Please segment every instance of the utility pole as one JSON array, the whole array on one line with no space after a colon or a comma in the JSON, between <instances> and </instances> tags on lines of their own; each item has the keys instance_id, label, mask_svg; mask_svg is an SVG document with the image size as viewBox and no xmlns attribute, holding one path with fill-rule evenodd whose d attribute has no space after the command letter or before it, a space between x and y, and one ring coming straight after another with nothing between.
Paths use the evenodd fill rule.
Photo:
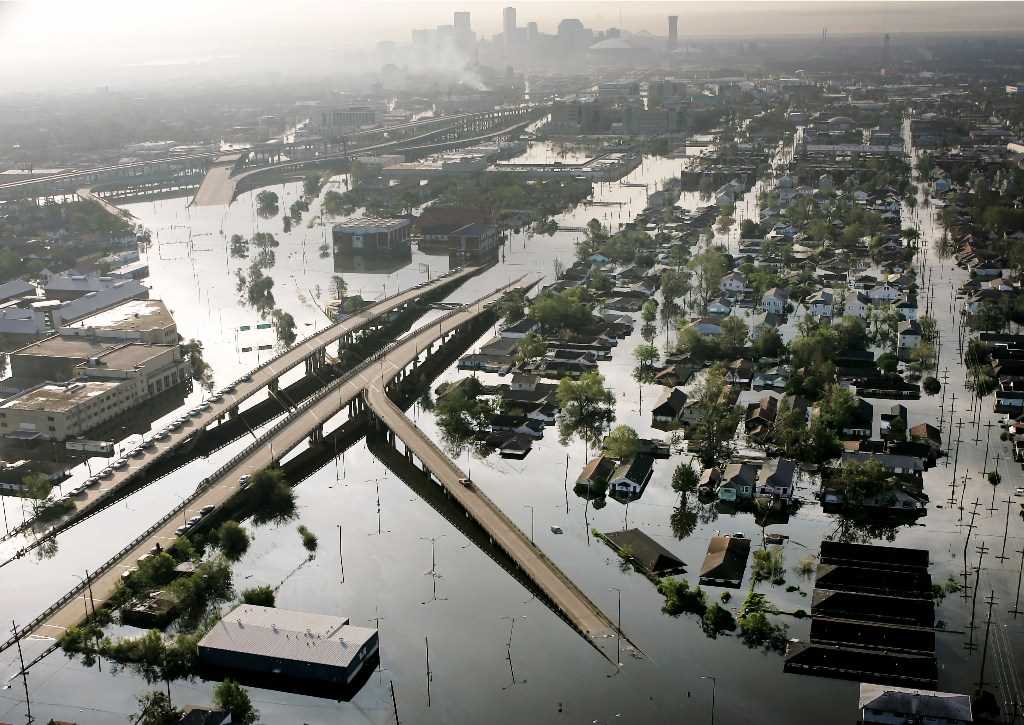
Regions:
<instances>
[{"instance_id":1,"label":"utility pole","mask_svg":"<svg viewBox=\"0 0 1024 725\"><path fill-rule=\"evenodd\" d=\"M1004 561L1009 558L1005 555L1008 531L1008 524L1011 505L1013 501L1012 497L1008 494L1006 501L1007 506L1006 509L1006 516L1004 526L1004 535L1001 554L996 557L999 561Z\"/></svg>"},{"instance_id":2,"label":"utility pole","mask_svg":"<svg viewBox=\"0 0 1024 725\"><path fill-rule=\"evenodd\" d=\"M974 523L977 512L977 508L980 504L980 501L976 499L971 514L971 520L967 527L967 535L965 539L965 543L963 552L964 566L964 599L967 595L968 583L967 578L968 578L967 555L970 537L972 531L974 527Z\"/></svg>"},{"instance_id":3,"label":"utility pole","mask_svg":"<svg viewBox=\"0 0 1024 725\"><path fill-rule=\"evenodd\" d=\"M31 710L29 691L27 681L27 674L23 657L23 653L20 641L21 639L15 623L12 619L12 633L15 639L17 646L21 672L26 700L26 706L27 710L26 715L27 719L25 724L31 725L34 721Z\"/></svg>"},{"instance_id":4,"label":"utility pole","mask_svg":"<svg viewBox=\"0 0 1024 725\"><path fill-rule=\"evenodd\" d=\"M952 506L956 501L956 476L961 439L961 435L963 423L962 419L959 419L957 423L957 429L956 450L954 458L954 462L951 483L951 496L949 502ZM960 520L962 520L962 506L961 509L961 516Z\"/></svg>"},{"instance_id":5,"label":"utility pole","mask_svg":"<svg viewBox=\"0 0 1024 725\"><path fill-rule=\"evenodd\" d=\"M992 609L995 602L995 593L993 589L987 598L988 610L982 656L981 660L978 687L979 692L983 692L985 685L985 673L987 657L988 643L992 618Z\"/></svg>"},{"instance_id":6,"label":"utility pole","mask_svg":"<svg viewBox=\"0 0 1024 725\"><path fill-rule=\"evenodd\" d=\"M426 669L426 681L427 701L428 709L431 705L431 692L430 685L432 678L429 656L429 639L425 635L425 647Z\"/></svg>"},{"instance_id":7,"label":"utility pole","mask_svg":"<svg viewBox=\"0 0 1024 725\"><path fill-rule=\"evenodd\" d=\"M395 687L392 679L390 682L390 688L396 725L400 725L399 712L398 714L397 702L395 692Z\"/></svg>"}]
</instances>

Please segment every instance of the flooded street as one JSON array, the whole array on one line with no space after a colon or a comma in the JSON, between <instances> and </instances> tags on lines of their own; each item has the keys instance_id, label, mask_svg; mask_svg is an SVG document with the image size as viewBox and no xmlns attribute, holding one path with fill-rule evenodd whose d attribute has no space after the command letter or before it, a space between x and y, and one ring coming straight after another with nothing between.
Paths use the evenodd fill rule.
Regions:
<instances>
[{"instance_id":1,"label":"flooded street","mask_svg":"<svg viewBox=\"0 0 1024 725\"><path fill-rule=\"evenodd\" d=\"M389 682L394 683L400 720L412 723L608 723L705 722L711 710L712 686L703 675L717 676L716 722L730 724L763 719L793 725L852 720L857 700L857 683L783 674L780 654L747 648L736 635L707 636L694 616L662 614L663 598L643 575L622 570L617 555L591 533L639 527L685 562L691 583L695 581L711 534L741 532L758 541L759 529L750 513L726 514L693 500L684 508L669 482L681 454L658 462L642 498L626 506L609 498L601 509L573 494L572 485L587 459L581 442L562 445L551 426L523 461L461 453L456 463L605 612L614 617L621 589L622 629L646 656L624 655L621 668L609 662L359 443L297 485L298 519L284 525L252 527L253 544L235 568L235 590L266 584L275 588L279 607L349 616L354 624L380 627L381 667L349 703L255 688L252 697L265 723L391 723L394 718ZM1024 532L1018 500L1006 501L1022 477L996 427L991 399L983 400L976 428L958 348L955 290L968 276L931 246L942 235L931 208L918 205L924 260L942 343L938 370L949 374L945 392L906 402L910 423L942 423L944 447L958 436L954 419L963 421L953 492L953 452L925 474L925 491L931 500L925 520L895 530L891 544L930 550L932 582L963 581L966 536L969 567L974 567L985 544L977 601L954 592L936 606L947 632L938 635L939 690L967 691L977 679L981 650L964 648L984 631L985 595L996 594L987 676L1013 688L1024 653L1024 619L1012 617ZM289 232L283 233L281 215L261 219L251 191L227 207L190 207L185 197L124 205L153 235L148 260L151 297L164 300L185 339L200 339L218 388L273 355L273 329L255 329L262 320L236 291L236 269L247 270L251 260L231 258L228 238L271 232L280 243L270 270L276 306L294 315L300 339L326 327L333 275L342 274L350 293L377 300L448 270L449 258L413 251L409 263L377 272L333 257L329 223L319 223L319 199ZM248 436L185 466L60 536L50 558L27 557L0 569L7 585L0 606L3 621L26 621L76 583L75 576L104 560L194 489L197 482L249 442ZM91 669L56 652L30 671L33 712L39 718L73 719L82 725L119 720L137 710L136 696L153 687L105 662ZM581 227L595 217L614 232L644 208L647 196L681 171L687 160L649 157L621 182L595 183L593 200L556 218L563 227ZM756 585L781 610L809 609L813 583L792 569L838 526L817 504L809 479L796 492L804 504L785 524L768 527L790 537L785 546L786 583ZM448 301L468 302L522 274L536 271L552 281L557 261L571 265L579 232L534 237L524 231L510 236L498 263L454 292ZM633 426L642 437L664 437L651 427L650 411L663 389L633 381L634 348L643 341L638 327L599 368L616 395L616 422ZM208 702L214 684L198 680L171 684L172 698L177 705ZM735 252L740 218L756 218L760 183L735 206L744 213L720 240ZM25 706L16 682L0 692L0 720L17 718ZM533 143L524 160L574 162L547 144ZM408 413L433 440L441 440L433 414L417 404ZM303 192L300 182L268 186L279 195L282 214ZM300 522L320 537L319 551L310 560L295 529ZM986 439L990 436L989 471L997 464L1004 480L994 493L984 476ZM806 639L811 620L785 617L790 637ZM5 674L16 672L17 653L9 649L0 659ZM430 387L466 376L452 365ZM685 193L679 203L691 209L704 204L696 193ZM45 648L48 642L26 641L26 658ZM0 545L4 560L21 545L15 540ZM184 404L193 406L205 393L198 384ZM718 600L723 588L705 587L709 602ZM729 608L739 606L744 590L733 590ZM873 401L876 417L894 401ZM336 177L326 188L345 188L347 177ZM301 377L301 367L283 378L281 386Z\"/></svg>"}]
</instances>

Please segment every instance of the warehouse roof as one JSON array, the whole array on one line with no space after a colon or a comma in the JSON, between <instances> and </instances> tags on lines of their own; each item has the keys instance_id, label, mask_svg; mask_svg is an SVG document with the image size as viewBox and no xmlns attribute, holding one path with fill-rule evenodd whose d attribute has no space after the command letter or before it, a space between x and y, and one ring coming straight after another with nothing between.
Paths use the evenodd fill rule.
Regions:
<instances>
[{"instance_id":1,"label":"warehouse roof","mask_svg":"<svg viewBox=\"0 0 1024 725\"><path fill-rule=\"evenodd\" d=\"M123 330L128 331L156 329L174 325L174 320L161 300L146 299L142 300L130 300L111 308L78 320L71 325L76 328L96 328L108 330Z\"/></svg>"},{"instance_id":2,"label":"warehouse roof","mask_svg":"<svg viewBox=\"0 0 1024 725\"><path fill-rule=\"evenodd\" d=\"M349 618L242 604L234 609L212 628L199 644L200 648L213 649L304 662L311 662L334 666L348 666L361 648L378 633L375 629L348 625Z\"/></svg>"}]
</instances>

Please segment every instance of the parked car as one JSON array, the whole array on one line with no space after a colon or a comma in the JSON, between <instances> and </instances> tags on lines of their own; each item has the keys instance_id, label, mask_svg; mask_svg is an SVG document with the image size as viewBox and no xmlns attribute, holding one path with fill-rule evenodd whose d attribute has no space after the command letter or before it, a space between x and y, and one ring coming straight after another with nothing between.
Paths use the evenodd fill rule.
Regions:
<instances>
[{"instance_id":1,"label":"parked car","mask_svg":"<svg viewBox=\"0 0 1024 725\"><path fill-rule=\"evenodd\" d=\"M162 441L169 437L169 433L165 430L160 431L154 435L154 440Z\"/></svg>"},{"instance_id":2,"label":"parked car","mask_svg":"<svg viewBox=\"0 0 1024 725\"><path fill-rule=\"evenodd\" d=\"M205 516L212 512L216 508L213 504L204 506L200 510L200 515Z\"/></svg>"},{"instance_id":3,"label":"parked car","mask_svg":"<svg viewBox=\"0 0 1024 725\"><path fill-rule=\"evenodd\" d=\"M91 488L99 485L100 481L99 476L92 476L86 480L86 485Z\"/></svg>"},{"instance_id":4,"label":"parked car","mask_svg":"<svg viewBox=\"0 0 1024 725\"><path fill-rule=\"evenodd\" d=\"M124 458L119 458L112 463L112 467L116 469L122 469L127 467L128 463Z\"/></svg>"}]
</instances>

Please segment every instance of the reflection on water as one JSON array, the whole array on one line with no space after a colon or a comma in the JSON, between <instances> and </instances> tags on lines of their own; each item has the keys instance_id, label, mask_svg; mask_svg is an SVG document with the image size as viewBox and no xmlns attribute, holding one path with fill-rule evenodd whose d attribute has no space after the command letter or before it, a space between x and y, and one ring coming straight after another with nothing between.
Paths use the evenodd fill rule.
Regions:
<instances>
[{"instance_id":1,"label":"reflection on water","mask_svg":"<svg viewBox=\"0 0 1024 725\"><path fill-rule=\"evenodd\" d=\"M405 253L398 253L391 255L344 255L336 253L334 257L334 270L339 273L352 272L364 274L389 275L410 265L412 260L412 254L410 250Z\"/></svg>"},{"instance_id":2,"label":"reflection on water","mask_svg":"<svg viewBox=\"0 0 1024 725\"><path fill-rule=\"evenodd\" d=\"M759 527L751 512L731 512L680 497L671 487L672 470L681 457L659 462L642 498L626 506L610 498L585 500L566 494L584 464L584 451L545 435L525 460L460 458L480 487L522 528L530 527L529 503L535 511L537 544L606 612L616 611L615 586L622 590L623 630L651 656L611 669L585 642L359 444L304 480L296 489L299 520L321 538L320 554L295 574L295 562L306 556L293 525L254 527L254 543L235 569L236 587L274 585L279 607L349 616L354 623L381 627L381 667L349 704L256 688L252 695L266 722L394 722L389 683L393 681L402 722L614 722L706 721L712 694L700 675L719 675L717 721L728 724L757 719L807 725L835 719L837 710L856 710L856 684L783 675L781 658L752 651L727 632L710 641L695 618L663 616L663 599L646 578L619 569L617 558L589 533L638 527L695 569L704 556L708 539L716 530L757 536ZM281 243L272 273L276 305L294 316L302 337L327 324L320 307L330 297L332 275L343 274L350 293L374 300L437 275L457 262L415 250L400 265L321 258L319 249L329 238L317 203L288 233L256 216L253 192L226 208L189 208L185 198L130 204L130 209L154 234L148 256L154 297L166 300L185 338L199 338L219 385L257 363L253 355L239 355L235 331L257 317L234 290L234 272L249 262L230 258L228 237L271 230ZM95 565L118 549L125 537L148 525L242 444L241 440L65 535L52 560L19 562L3 575L37 585L12 591L0 601L1 614L24 622L74 582L72 574ZM115 677L52 657L33 670L34 714L82 723L106 723L136 710L135 696L150 688L128 672ZM579 207L557 217L560 225L577 227L596 217L613 231L642 211L647 194L683 168L684 160L649 157L623 181L595 185L595 200L615 205ZM451 294L451 301L468 301L522 273L540 272L551 278L556 261L571 263L579 233L559 232L550 237L510 234L498 264ZM938 582L957 570L964 532L952 507L929 513L929 530L910 526L893 533L898 545L930 548ZM643 436L655 436L632 377L634 348L644 340L638 328L600 369L616 392L616 422L633 426ZM833 533L837 522L811 503L793 513L784 527L787 570L814 551L821 538ZM939 641L943 688L962 689L977 666L953 634ZM783 610L808 609L810 585L792 573L793 592L766 582L756 586ZM1013 600L1006 575L1018 559L992 563L983 575L1008 609ZM209 702L213 683L198 681L171 685L174 702ZM940 465L926 474L926 489L937 502L947 495L949 470ZM968 624L961 597L946 597L941 616L953 630ZM974 536L1002 536L1002 516L981 511ZM429 436L441 440L431 412L418 404L408 414ZM935 401L908 401L913 421L934 419ZM963 445L959 464L980 471L984 464L976 446ZM18 720L24 706L15 699L0 699L0 720ZM286 209L301 193L301 183L272 186ZM431 707L427 706L423 637L430 637ZM736 206L755 217L757 187ZM952 316L940 309L943 335L952 340ZM559 152L551 146L532 144L538 160ZM944 363L955 369L955 346L943 345ZM680 202L690 209L707 202L690 192ZM790 636L806 637L807 622L792 622ZM454 365L430 386L460 377ZM1004 624L1019 643L1021 624L1008 620ZM505 688L514 654L516 687ZM440 575L446 599L431 598ZM648 385L642 398L655 400L659 389ZM964 375L954 372L960 402ZM1019 546L1021 533L1015 517L1011 531ZM738 224L723 238L735 245ZM46 643L28 642L29 657ZM708 588L708 601L719 600L719 589ZM505 381L479 374L486 385Z\"/></svg>"}]
</instances>

